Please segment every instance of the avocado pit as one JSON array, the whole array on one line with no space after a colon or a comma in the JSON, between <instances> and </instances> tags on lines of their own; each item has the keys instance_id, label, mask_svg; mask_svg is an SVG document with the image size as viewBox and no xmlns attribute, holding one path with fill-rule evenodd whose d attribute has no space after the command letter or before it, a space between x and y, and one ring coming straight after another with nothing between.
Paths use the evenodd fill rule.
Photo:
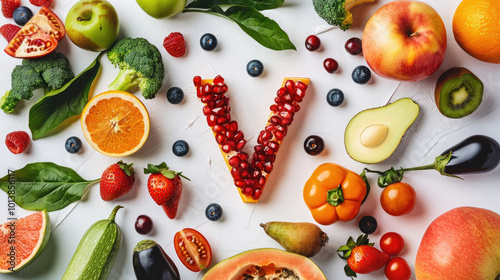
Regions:
<instances>
[{"instance_id":1,"label":"avocado pit","mask_svg":"<svg viewBox=\"0 0 500 280\"><path fill-rule=\"evenodd\" d=\"M378 124L373 124L375 125L371 125L364 129L360 136L360 141L363 146L371 148L376 147L382 144L386 138L387 137L388 129L389 129L387 126Z\"/></svg>"}]
</instances>

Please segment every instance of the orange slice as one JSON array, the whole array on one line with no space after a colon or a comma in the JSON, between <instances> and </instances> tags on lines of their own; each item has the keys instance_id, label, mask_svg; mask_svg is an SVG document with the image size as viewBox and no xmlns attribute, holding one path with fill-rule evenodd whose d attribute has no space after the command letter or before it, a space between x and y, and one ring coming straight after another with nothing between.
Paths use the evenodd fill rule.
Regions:
<instances>
[{"instance_id":1,"label":"orange slice","mask_svg":"<svg viewBox=\"0 0 500 280\"><path fill-rule=\"evenodd\" d=\"M123 91L107 91L96 96L88 102L83 111L81 117L81 124L84 135L89 144L96 150L105 155L113 157L121 157L130 155L137 151L143 146L147 139L150 128L149 116L147 110L141 101L133 95Z\"/></svg>"},{"instance_id":2,"label":"orange slice","mask_svg":"<svg viewBox=\"0 0 500 280\"><path fill-rule=\"evenodd\" d=\"M45 210L16 220L11 220L6 222L0 226L0 273L6 273L13 272L25 267L38 257L47 243L50 236L50 220L47 211Z\"/></svg>"}]
</instances>

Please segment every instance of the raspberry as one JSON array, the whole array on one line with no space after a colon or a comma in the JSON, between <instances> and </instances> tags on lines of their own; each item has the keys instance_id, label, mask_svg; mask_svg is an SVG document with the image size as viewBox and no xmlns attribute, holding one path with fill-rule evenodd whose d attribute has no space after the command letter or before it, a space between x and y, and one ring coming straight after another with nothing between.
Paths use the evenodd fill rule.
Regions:
<instances>
[{"instance_id":1,"label":"raspberry","mask_svg":"<svg viewBox=\"0 0 500 280\"><path fill-rule=\"evenodd\" d=\"M11 18L13 17L14 10L20 6L20 0L1 0L1 9L4 17Z\"/></svg>"},{"instance_id":2,"label":"raspberry","mask_svg":"<svg viewBox=\"0 0 500 280\"><path fill-rule=\"evenodd\" d=\"M170 34L164 39L163 45L168 53L174 57L182 57L185 53L185 49L186 47L184 38L182 34L178 32L174 32Z\"/></svg>"},{"instance_id":3,"label":"raspberry","mask_svg":"<svg viewBox=\"0 0 500 280\"><path fill-rule=\"evenodd\" d=\"M36 6L40 6L40 7L42 6L49 7L53 0L30 0L30 3Z\"/></svg>"},{"instance_id":4,"label":"raspberry","mask_svg":"<svg viewBox=\"0 0 500 280\"><path fill-rule=\"evenodd\" d=\"M28 146L30 142L30 138L28 134L26 132L22 131L16 131L10 133L6 136L6 140L5 142L7 147L11 152L15 154L19 154L23 152Z\"/></svg>"},{"instance_id":5,"label":"raspberry","mask_svg":"<svg viewBox=\"0 0 500 280\"><path fill-rule=\"evenodd\" d=\"M0 34L9 42L12 40L19 31L22 28L18 26L13 24L6 24L0 27Z\"/></svg>"}]
</instances>

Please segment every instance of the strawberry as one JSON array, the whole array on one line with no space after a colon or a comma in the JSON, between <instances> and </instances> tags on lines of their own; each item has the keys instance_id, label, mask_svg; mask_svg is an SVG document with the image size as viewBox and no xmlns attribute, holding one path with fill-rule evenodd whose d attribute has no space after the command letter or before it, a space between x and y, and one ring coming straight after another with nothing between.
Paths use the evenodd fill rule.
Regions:
<instances>
[{"instance_id":1,"label":"strawberry","mask_svg":"<svg viewBox=\"0 0 500 280\"><path fill-rule=\"evenodd\" d=\"M0 27L0 32L3 37L9 42L12 40L19 31L22 28L18 26L13 24L6 24Z\"/></svg>"},{"instance_id":2,"label":"strawberry","mask_svg":"<svg viewBox=\"0 0 500 280\"><path fill-rule=\"evenodd\" d=\"M178 32L171 32L164 40L163 45L168 53L172 56L175 57L182 57L185 53L185 51L186 47L184 38L182 34Z\"/></svg>"},{"instance_id":3,"label":"strawberry","mask_svg":"<svg viewBox=\"0 0 500 280\"><path fill-rule=\"evenodd\" d=\"M42 7L41 6L49 7L53 0L30 0L30 3L36 6Z\"/></svg>"},{"instance_id":4,"label":"strawberry","mask_svg":"<svg viewBox=\"0 0 500 280\"><path fill-rule=\"evenodd\" d=\"M11 152L15 154L19 154L23 152L28 146L30 142L30 138L28 134L26 132L22 131L16 131L10 133L6 136L6 140L5 142L7 147Z\"/></svg>"},{"instance_id":5,"label":"strawberry","mask_svg":"<svg viewBox=\"0 0 500 280\"><path fill-rule=\"evenodd\" d=\"M13 16L14 10L20 6L20 0L1 0L1 8L3 16L8 18L12 18Z\"/></svg>"},{"instance_id":6,"label":"strawberry","mask_svg":"<svg viewBox=\"0 0 500 280\"><path fill-rule=\"evenodd\" d=\"M100 186L100 192L101 198L105 201L110 201L124 195L130 191L135 181L134 171L132 167L133 164L127 164L121 161L117 163L113 164L106 168L101 177Z\"/></svg>"},{"instance_id":7,"label":"strawberry","mask_svg":"<svg viewBox=\"0 0 500 280\"><path fill-rule=\"evenodd\" d=\"M340 258L347 259L347 264L344 269L347 276L355 278L357 273L362 274L366 274L378 270L387 264L390 258L389 254L381 251L373 247L373 243L369 243L368 235L359 236L355 243L352 237L349 237L347 244L340 247L337 252L342 252L342 255L339 253Z\"/></svg>"},{"instance_id":8,"label":"strawberry","mask_svg":"<svg viewBox=\"0 0 500 280\"><path fill-rule=\"evenodd\" d=\"M165 162L164 162L159 165L148 164L148 168L144 168L144 174L151 174L148 179L148 183L147 184L149 193L155 202L159 205L161 205L164 211L170 219L174 219L176 217L178 205L179 203L182 191L182 184L181 177L188 179L179 172L173 171L169 169Z\"/></svg>"}]
</instances>

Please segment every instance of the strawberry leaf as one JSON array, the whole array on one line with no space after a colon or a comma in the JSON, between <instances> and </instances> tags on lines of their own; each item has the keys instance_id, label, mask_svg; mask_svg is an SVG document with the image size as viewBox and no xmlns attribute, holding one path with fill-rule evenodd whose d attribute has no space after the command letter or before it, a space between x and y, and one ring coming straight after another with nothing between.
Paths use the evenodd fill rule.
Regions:
<instances>
[{"instance_id":1,"label":"strawberry leaf","mask_svg":"<svg viewBox=\"0 0 500 280\"><path fill-rule=\"evenodd\" d=\"M123 161L119 161L117 164L119 165L120 169L122 169L125 173L127 176L131 176L135 174L135 172L133 168L132 167L133 163L129 164L124 163Z\"/></svg>"},{"instance_id":2,"label":"strawberry leaf","mask_svg":"<svg viewBox=\"0 0 500 280\"><path fill-rule=\"evenodd\" d=\"M351 277L352 280L354 278L352 277L357 277L356 271L355 273L350 267L348 267L350 266L346 264L344 267L344 271L346 275L346 276Z\"/></svg>"},{"instance_id":3,"label":"strawberry leaf","mask_svg":"<svg viewBox=\"0 0 500 280\"><path fill-rule=\"evenodd\" d=\"M176 177L174 176L179 176L190 181L190 179L183 175L182 176L182 172L177 172L169 169L166 163L162 161L162 163L158 165L148 164L148 168L144 168L144 174L151 174L160 173L164 176L169 179L173 179Z\"/></svg>"}]
</instances>

